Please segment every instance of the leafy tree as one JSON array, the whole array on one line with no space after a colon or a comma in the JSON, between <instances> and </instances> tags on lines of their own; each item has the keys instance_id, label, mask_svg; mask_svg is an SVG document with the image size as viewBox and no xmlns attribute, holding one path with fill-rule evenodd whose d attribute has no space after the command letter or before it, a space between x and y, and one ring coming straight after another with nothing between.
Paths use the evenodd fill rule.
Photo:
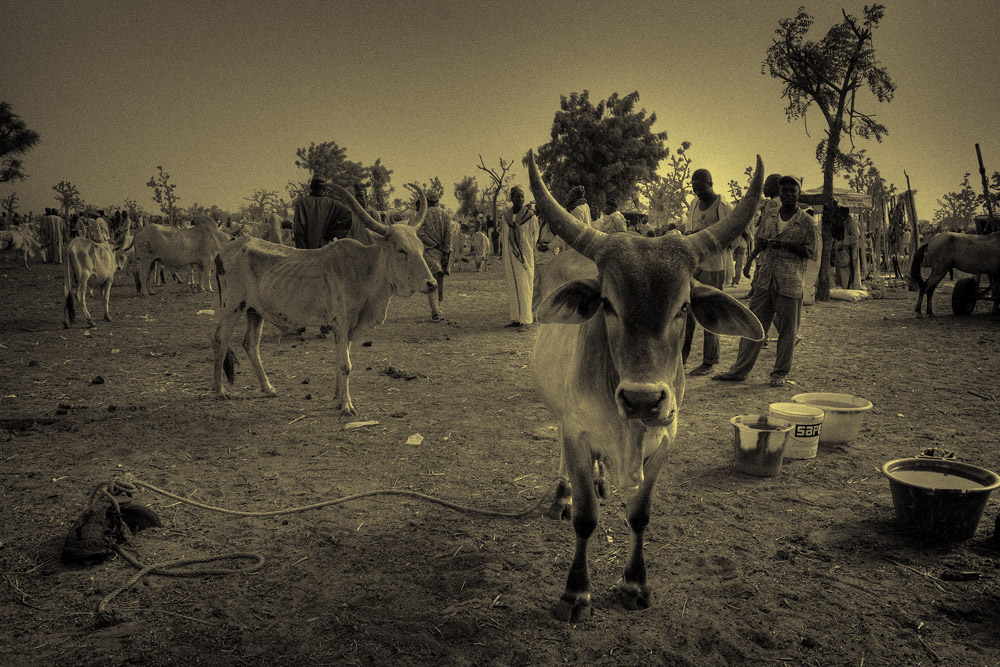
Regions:
<instances>
[{"instance_id":1,"label":"leafy tree","mask_svg":"<svg viewBox=\"0 0 1000 667\"><path fill-rule=\"evenodd\" d=\"M457 213L457 217L468 219L474 217L479 201L479 185L473 176L465 176L461 182L454 184L454 196L459 203L459 207Z\"/></svg>"},{"instance_id":2,"label":"leafy tree","mask_svg":"<svg viewBox=\"0 0 1000 667\"><path fill-rule=\"evenodd\" d=\"M636 91L622 97L615 93L595 106L589 99L589 90L560 97L560 110L556 112L549 142L537 149L537 162L544 171L549 187L558 200L565 201L571 188L577 185L585 186L589 203L600 211L608 198L625 201L633 198L637 183L653 180L660 161L667 157L666 132L654 133L651 128L656 121L656 113L647 116L644 109L634 110L640 94Z\"/></svg>"},{"instance_id":3,"label":"leafy tree","mask_svg":"<svg viewBox=\"0 0 1000 667\"><path fill-rule=\"evenodd\" d=\"M690 187L691 160L687 153L691 146L690 142L684 141L674 153L669 155L669 168L663 174L655 174L653 178L637 184L637 191L648 203L648 214L651 221L660 226L672 223L682 223L686 209L686 195Z\"/></svg>"},{"instance_id":4,"label":"leafy tree","mask_svg":"<svg viewBox=\"0 0 1000 667\"><path fill-rule=\"evenodd\" d=\"M20 157L33 148L40 140L38 133L29 129L23 120L13 113L11 105L6 102L0 102L0 184L16 180L22 180L26 177Z\"/></svg>"},{"instance_id":5,"label":"leafy tree","mask_svg":"<svg viewBox=\"0 0 1000 667\"><path fill-rule=\"evenodd\" d=\"M979 209L982 198L976 192L970 184L970 174L966 172L962 185L958 191L946 193L941 199L937 200L938 207L933 216L933 222L948 231L964 231L974 224L974 217Z\"/></svg>"},{"instance_id":6,"label":"leafy tree","mask_svg":"<svg viewBox=\"0 0 1000 667\"><path fill-rule=\"evenodd\" d=\"M278 201L278 193L275 191L269 191L262 188L257 188L250 197L245 197L244 200L251 202L250 207L251 215L252 219L258 220L262 220L265 214L269 208L273 209L276 205Z\"/></svg>"},{"instance_id":7,"label":"leafy tree","mask_svg":"<svg viewBox=\"0 0 1000 667\"><path fill-rule=\"evenodd\" d=\"M174 192L176 185L169 182L170 176L161 166L157 166L158 174L151 178L146 185L154 190L153 198L156 203L160 205L160 210L167 215L167 219L171 225L176 224L175 219L175 215L176 205L180 198Z\"/></svg>"},{"instance_id":8,"label":"leafy tree","mask_svg":"<svg viewBox=\"0 0 1000 667\"><path fill-rule=\"evenodd\" d=\"M880 141L888 132L886 127L876 121L873 114L863 112L858 105L858 94L866 88L880 102L891 102L896 86L885 69L876 58L872 36L884 14L884 5L865 6L862 22L843 10L844 21L831 27L820 42L804 39L815 19L801 6L795 17L782 19L761 69L783 83L782 97L787 98L786 117L790 120L804 118L811 107L819 110L827 125L825 136L817 146L816 157L823 167L823 199L832 198L834 173L851 165L852 157L840 150L841 139L845 134L853 146L855 136ZM832 221L823 219L823 243L816 300L829 300L829 260L832 243Z\"/></svg>"},{"instance_id":9,"label":"leafy tree","mask_svg":"<svg viewBox=\"0 0 1000 667\"><path fill-rule=\"evenodd\" d=\"M365 181L367 174L367 170L361 163L348 160L346 148L340 147L336 142L330 141L317 144L311 142L308 148L298 148L296 154L295 165L310 172L311 176L316 175L322 176L329 182L337 184L350 190L355 183L361 183ZM299 187L308 195L308 180Z\"/></svg>"},{"instance_id":10,"label":"leafy tree","mask_svg":"<svg viewBox=\"0 0 1000 667\"><path fill-rule=\"evenodd\" d=\"M889 195L895 194L897 190L896 185L890 184L887 188L885 180L863 148L850 156L850 165L843 177L852 191L872 196Z\"/></svg>"},{"instance_id":11,"label":"leafy tree","mask_svg":"<svg viewBox=\"0 0 1000 667\"><path fill-rule=\"evenodd\" d=\"M18 196L16 192L11 192L10 194L0 200L0 207L7 215L11 219L16 212L18 207Z\"/></svg>"},{"instance_id":12,"label":"leafy tree","mask_svg":"<svg viewBox=\"0 0 1000 667\"><path fill-rule=\"evenodd\" d=\"M498 200L502 194L509 194L510 183L513 178L513 174L510 170L513 165L513 161L506 161L501 157L499 160L499 172L495 169L486 167L486 166L481 154L479 154L480 162L476 167L486 172L492 182L489 187L483 190L489 193L490 202L494 224L499 224L498 211Z\"/></svg>"},{"instance_id":13,"label":"leafy tree","mask_svg":"<svg viewBox=\"0 0 1000 667\"><path fill-rule=\"evenodd\" d=\"M388 209L389 199L395 188L390 185L391 177L393 170L386 168L381 162L381 158L377 158L374 164L368 168L368 173L370 181L370 191L369 204L379 211L384 211Z\"/></svg>"},{"instance_id":14,"label":"leafy tree","mask_svg":"<svg viewBox=\"0 0 1000 667\"><path fill-rule=\"evenodd\" d=\"M61 182L52 188L58 193L55 198L62 208L64 219L68 220L72 211L82 209L84 204L77 187L70 182L66 181L59 181Z\"/></svg>"}]
</instances>

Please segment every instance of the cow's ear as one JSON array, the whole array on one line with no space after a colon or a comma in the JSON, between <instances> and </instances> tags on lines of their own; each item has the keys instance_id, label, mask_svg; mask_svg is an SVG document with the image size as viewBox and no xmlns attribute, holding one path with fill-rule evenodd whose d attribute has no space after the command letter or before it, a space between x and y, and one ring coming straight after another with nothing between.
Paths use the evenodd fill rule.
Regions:
<instances>
[{"instance_id":1,"label":"cow's ear","mask_svg":"<svg viewBox=\"0 0 1000 667\"><path fill-rule=\"evenodd\" d=\"M736 299L718 289L693 281L690 295L691 311L697 322L710 332L723 335L736 335L756 341L764 340L764 330L756 315Z\"/></svg>"},{"instance_id":2,"label":"cow's ear","mask_svg":"<svg viewBox=\"0 0 1000 667\"><path fill-rule=\"evenodd\" d=\"M600 306L601 301L600 284L596 279L582 279L567 282L561 285L550 293L538 307L536 318L540 323L581 324L592 318Z\"/></svg>"}]
</instances>

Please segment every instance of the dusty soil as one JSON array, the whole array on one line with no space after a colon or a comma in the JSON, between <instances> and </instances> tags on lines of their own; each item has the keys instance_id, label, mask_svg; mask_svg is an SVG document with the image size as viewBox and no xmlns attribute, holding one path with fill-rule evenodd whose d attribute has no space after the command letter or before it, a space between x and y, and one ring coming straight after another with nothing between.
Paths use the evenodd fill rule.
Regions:
<instances>
[{"instance_id":1,"label":"dusty soil","mask_svg":"<svg viewBox=\"0 0 1000 667\"><path fill-rule=\"evenodd\" d=\"M620 491L607 499L591 553L595 615L588 623L565 625L550 613L563 588L574 542L571 523L548 521L539 510L517 520L473 515L417 499L389 495L270 518L248 518L207 511L144 489L136 494L165 524L138 533L127 549L146 564L248 551L266 559L258 572L183 578L147 575L110 602L119 622L96 629L96 606L138 571L119 557L93 566L63 565L58 556L71 525L86 510L93 487L129 475L184 497L233 510L262 511L300 506L375 489L409 489L479 508L516 511L550 495L558 461L555 425L537 399L528 365L535 332L509 330L502 273L495 263L486 274L458 273L447 282L446 322L432 323L424 297L392 301L387 323L353 348L352 394L360 415L347 419L329 409L333 381L330 345L311 331L299 339L266 327L262 357L280 397L263 398L245 361L229 402L210 396L212 314L217 297L171 285L143 300L121 276L111 298L114 322L62 330L62 267L21 265L0 257L0 497L0 608L1 664L86 665L458 664L867 665L1000 665L1000 550L992 540L998 500L992 498L974 539L944 544L923 540L897 524L881 464L938 444L969 463L1000 470L996 435L1000 331L983 304L971 319L950 316L948 283L937 295L938 319L916 319L913 295L900 288L882 300L821 303L807 309L790 388L766 386L774 349L766 349L748 383L729 387L692 377L670 466L660 477L647 548L654 607L629 613L615 601L628 539ZM731 418L805 391L850 391L874 401L858 440L847 446L822 446L816 459L787 461L778 477L756 478L734 472ZM735 340L723 340L724 364L735 358ZM213 567L246 567L247 560L210 563ZM421 445L404 444L413 433L424 436Z\"/></svg>"}]
</instances>

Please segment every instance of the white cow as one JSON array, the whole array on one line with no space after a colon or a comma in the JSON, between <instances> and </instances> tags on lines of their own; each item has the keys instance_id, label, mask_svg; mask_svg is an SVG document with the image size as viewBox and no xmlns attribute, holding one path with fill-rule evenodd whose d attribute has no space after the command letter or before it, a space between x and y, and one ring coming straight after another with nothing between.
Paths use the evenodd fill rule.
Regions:
<instances>
[{"instance_id":1,"label":"white cow","mask_svg":"<svg viewBox=\"0 0 1000 667\"><path fill-rule=\"evenodd\" d=\"M263 369L258 349L264 320L285 331L307 326L330 326L336 352L337 385L334 391L338 409L344 414L357 415L349 393L350 344L359 335L384 321L392 295L409 296L416 292L431 293L438 287L423 257L423 245L415 233L423 222L427 208L423 192L414 185L409 185L421 198L421 215L412 225L400 224L385 225L373 219L346 189L332 185L376 238L370 246L351 239L340 239L318 249L299 249L250 238L241 238L223 247L216 261L216 271L220 296L219 322L213 337L214 365L213 388L218 398L228 397L222 383L223 371L233 383L235 357L229 343L235 324L245 315L248 322L243 343L264 395L277 395Z\"/></svg>"},{"instance_id":2,"label":"white cow","mask_svg":"<svg viewBox=\"0 0 1000 667\"><path fill-rule=\"evenodd\" d=\"M109 307L111 287L116 270L121 267L124 257L122 249L114 249L109 242L95 242L85 237L75 237L65 247L64 318L64 328L69 328L69 324L75 321L74 296L78 302L89 327L96 327L86 302L88 283L91 279L102 291L104 306L104 321L111 321Z\"/></svg>"},{"instance_id":3,"label":"white cow","mask_svg":"<svg viewBox=\"0 0 1000 667\"><path fill-rule=\"evenodd\" d=\"M151 289L154 271L158 262L166 271L175 272L192 265L201 272L199 283L202 290L213 291L209 280L214 259L222 245L232 239L220 229L217 224L210 216L198 215L190 228L177 228L156 224L149 224L136 231L134 238L135 260L135 278L137 291L143 295L155 294Z\"/></svg>"}]
</instances>

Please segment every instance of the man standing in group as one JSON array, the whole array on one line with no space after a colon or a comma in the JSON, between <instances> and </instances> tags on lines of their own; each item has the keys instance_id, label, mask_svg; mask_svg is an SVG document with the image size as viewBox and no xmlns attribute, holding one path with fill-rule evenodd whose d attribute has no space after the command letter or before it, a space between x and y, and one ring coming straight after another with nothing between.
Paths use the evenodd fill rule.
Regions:
<instances>
[{"instance_id":1,"label":"man standing in group","mask_svg":"<svg viewBox=\"0 0 1000 667\"><path fill-rule=\"evenodd\" d=\"M309 194L296 200L294 207L293 236L294 247L305 249L317 249L336 239L348 238L351 234L353 223L353 214L349 207L325 195L326 181L322 176L316 175L311 179Z\"/></svg>"},{"instance_id":2,"label":"man standing in group","mask_svg":"<svg viewBox=\"0 0 1000 667\"><path fill-rule=\"evenodd\" d=\"M786 385L786 377L791 369L803 294L805 265L808 261L817 257L816 225L812 217L798 207L799 183L794 176L782 176L779 182L780 208L767 207L755 240L755 246L761 250L761 259L749 308L757 316L766 333L773 321L778 332L775 366L771 374L770 387L780 387ZM755 364L764 343L741 338L737 360L727 372L713 376L713 380L737 382L744 381Z\"/></svg>"},{"instance_id":3,"label":"man standing in group","mask_svg":"<svg viewBox=\"0 0 1000 667\"><path fill-rule=\"evenodd\" d=\"M440 194L430 189L425 195L428 207L425 220L416 233L425 246L424 258L437 283L437 292L431 292L428 296L432 319L440 320L442 311L444 276L449 274L448 268L451 250L452 234L450 217L447 212L438 206Z\"/></svg>"},{"instance_id":4,"label":"man standing in group","mask_svg":"<svg viewBox=\"0 0 1000 667\"><path fill-rule=\"evenodd\" d=\"M62 218L58 215L55 209L47 208L40 224L40 240L41 244L47 251L47 261L51 263L56 263L61 264L63 260L63 256L64 226Z\"/></svg>"},{"instance_id":5,"label":"man standing in group","mask_svg":"<svg viewBox=\"0 0 1000 667\"><path fill-rule=\"evenodd\" d=\"M506 212L500 225L500 239L503 250L502 258L507 286L510 315L512 320L506 327L521 328L533 322L532 309L532 300L534 277L534 251L539 232L539 223L532 204L524 204L524 191L517 185L510 190L511 208Z\"/></svg>"},{"instance_id":6,"label":"man standing in group","mask_svg":"<svg viewBox=\"0 0 1000 667\"><path fill-rule=\"evenodd\" d=\"M618 209L618 205L615 199L609 198L606 202L604 207L603 214L594 225L597 229L606 233L624 232L628 230L627 221L622 213Z\"/></svg>"},{"instance_id":7,"label":"man standing in group","mask_svg":"<svg viewBox=\"0 0 1000 667\"><path fill-rule=\"evenodd\" d=\"M714 192L711 173L706 169L697 169L692 173L691 186L696 198L689 207L685 234L691 234L711 226L731 213L733 208ZM693 278L706 285L722 289L725 280L727 263L731 261L731 251L728 247L721 252L703 259L693 273ZM703 359L701 365L690 371L689 375L699 376L708 374L719 360L719 342L717 334L704 330ZM696 320L689 311L687 318L685 337L682 350L682 359L685 364L690 352L696 324Z\"/></svg>"},{"instance_id":8,"label":"man standing in group","mask_svg":"<svg viewBox=\"0 0 1000 667\"><path fill-rule=\"evenodd\" d=\"M89 225L89 238L95 242L109 242L111 237L107 222L104 218L104 211L98 211L100 212L91 214L91 221Z\"/></svg>"}]
</instances>

